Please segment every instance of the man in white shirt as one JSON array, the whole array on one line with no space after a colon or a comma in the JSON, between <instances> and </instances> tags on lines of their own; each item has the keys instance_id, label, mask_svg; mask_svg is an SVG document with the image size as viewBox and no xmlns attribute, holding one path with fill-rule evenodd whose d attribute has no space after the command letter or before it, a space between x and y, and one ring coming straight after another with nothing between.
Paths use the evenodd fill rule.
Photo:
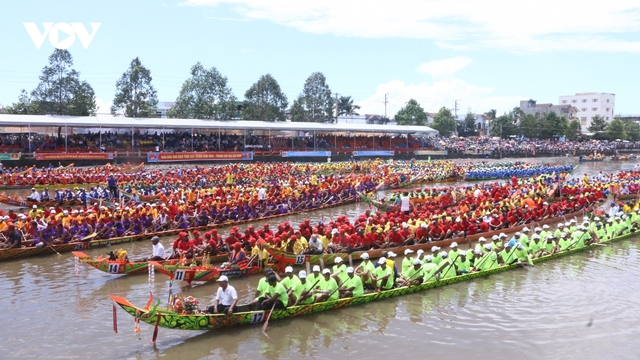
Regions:
<instances>
[{"instance_id":1,"label":"man in white shirt","mask_svg":"<svg viewBox=\"0 0 640 360\"><path fill-rule=\"evenodd\" d=\"M32 192L27 198L29 200L33 201L38 202L41 200L41 196L40 195L36 190L35 188L31 188Z\"/></svg>"},{"instance_id":2,"label":"man in white shirt","mask_svg":"<svg viewBox=\"0 0 640 360\"><path fill-rule=\"evenodd\" d=\"M401 207L400 211L404 212L405 215L409 215L410 209L410 198L408 192L405 191L400 199Z\"/></svg>"},{"instance_id":3,"label":"man in white shirt","mask_svg":"<svg viewBox=\"0 0 640 360\"><path fill-rule=\"evenodd\" d=\"M151 257L146 260L158 261L162 261L166 259L166 255L164 247L159 241L160 240L158 236L154 236L151 240L153 244L153 250L152 257Z\"/></svg>"},{"instance_id":4,"label":"man in white shirt","mask_svg":"<svg viewBox=\"0 0 640 360\"><path fill-rule=\"evenodd\" d=\"M208 312L212 314L216 314L218 313L222 314L226 313L231 315L235 309L238 299L237 293L234 287L228 285L228 279L226 275L221 275L217 281L220 286L219 287L215 298L214 305L208 307Z\"/></svg>"},{"instance_id":5,"label":"man in white shirt","mask_svg":"<svg viewBox=\"0 0 640 360\"><path fill-rule=\"evenodd\" d=\"M266 189L264 187L260 187L258 190L258 197L260 202L262 202L266 200Z\"/></svg>"}]
</instances>

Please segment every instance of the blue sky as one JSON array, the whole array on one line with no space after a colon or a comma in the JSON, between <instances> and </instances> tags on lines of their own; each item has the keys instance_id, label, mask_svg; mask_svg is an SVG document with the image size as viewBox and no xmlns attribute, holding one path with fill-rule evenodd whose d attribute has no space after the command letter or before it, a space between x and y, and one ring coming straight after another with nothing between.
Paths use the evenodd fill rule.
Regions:
<instances>
[{"instance_id":1,"label":"blue sky","mask_svg":"<svg viewBox=\"0 0 640 360\"><path fill-rule=\"evenodd\" d=\"M495 107L501 113L519 105L519 100L532 98L542 102L558 103L558 96L590 91L616 93L616 114L640 113L638 98L640 41L640 5L638 1L615 0L605 2L592 0L572 1L469 0L325 1L261 0L169 0L163 1L15 1L4 4L0 17L0 33L4 34L0 56L0 104L9 105L17 100L21 88L31 90L37 85L39 73L54 49L47 37L38 50L22 23L33 22L44 32L43 22L63 23L80 22L91 32L90 22L102 23L86 50L77 37L69 50L74 58L74 66L96 91L101 112L107 112L114 95L115 83L136 55L151 71L160 101L174 101L193 64L199 61L206 67L214 66L224 75L238 98L263 74L270 73L277 79L291 102L301 92L305 79L314 71L324 72L331 91L352 96L362 108L361 113L384 114L384 93L390 94L387 112L390 117L412 97L431 113L443 106L451 107L459 99L459 111L485 112Z\"/></svg>"}]
</instances>

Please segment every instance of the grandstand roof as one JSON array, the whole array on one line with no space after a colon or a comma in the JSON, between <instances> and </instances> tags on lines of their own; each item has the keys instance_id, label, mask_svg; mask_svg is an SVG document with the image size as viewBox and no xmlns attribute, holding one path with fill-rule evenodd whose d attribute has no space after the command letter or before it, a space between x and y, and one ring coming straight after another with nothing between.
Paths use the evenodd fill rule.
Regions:
<instances>
[{"instance_id":1,"label":"grandstand roof","mask_svg":"<svg viewBox=\"0 0 640 360\"><path fill-rule=\"evenodd\" d=\"M427 136L434 136L438 131L426 126L418 126L342 124L334 124L303 122L272 122L237 120L239 121L227 121L188 119L151 118L133 118L106 116L82 117L38 115L16 115L0 114L0 126L17 126L50 127L65 126L83 128L123 128L184 129L207 129L236 130L247 129L251 130L294 131L348 132L364 133L423 134Z\"/></svg>"}]
</instances>

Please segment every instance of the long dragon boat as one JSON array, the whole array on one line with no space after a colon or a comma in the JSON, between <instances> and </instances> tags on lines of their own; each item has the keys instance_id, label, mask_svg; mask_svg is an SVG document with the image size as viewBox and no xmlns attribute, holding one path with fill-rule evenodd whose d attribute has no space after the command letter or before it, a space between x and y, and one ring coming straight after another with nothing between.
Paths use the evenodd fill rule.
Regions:
<instances>
[{"instance_id":1,"label":"long dragon boat","mask_svg":"<svg viewBox=\"0 0 640 360\"><path fill-rule=\"evenodd\" d=\"M508 228L471 235L464 237L453 238L416 244L383 249L379 248L366 251L355 251L350 254L346 253L314 254L301 254L299 255L287 253L279 249L266 245L264 246L269 253L281 266L292 265L302 265L307 262L311 264L320 264L321 260L325 263L330 264L334 263L335 258L340 257L343 261L347 261L351 255L351 259L359 259L364 252L368 253L371 259L377 258L381 257L384 251L392 251L399 254L408 249L415 251L419 250L428 251L432 246L445 247L449 246L452 242L456 242L460 245L476 241L481 237L489 238L500 233L509 234L521 231L526 226L533 226L529 223ZM535 223L538 226L556 224L570 217L575 217L585 214L590 209L583 209L561 216L545 219Z\"/></svg>"},{"instance_id":2,"label":"long dragon boat","mask_svg":"<svg viewBox=\"0 0 640 360\"><path fill-rule=\"evenodd\" d=\"M628 155L615 155L611 157L611 161L623 161L636 160L637 158L638 157L634 154L630 154Z\"/></svg>"},{"instance_id":3,"label":"long dragon boat","mask_svg":"<svg viewBox=\"0 0 640 360\"><path fill-rule=\"evenodd\" d=\"M195 231L193 230L205 231L216 228L235 225L245 224L293 215L299 213L324 209L345 205L355 202L357 195L356 196L336 203L323 206L313 209L307 209L253 219L235 221L231 220L225 222L203 226L192 227L184 229L175 229L157 232L106 239L95 240L84 242L79 242L46 246L40 248L32 247L28 247L5 249L0 249L0 261L10 260L36 256L46 255L76 251L80 251L120 244L129 243L136 241L147 240L154 236L159 236L159 237L175 235L183 231ZM227 261L223 259L215 261ZM229 257L225 255L225 259Z\"/></svg>"},{"instance_id":4,"label":"long dragon boat","mask_svg":"<svg viewBox=\"0 0 640 360\"><path fill-rule=\"evenodd\" d=\"M173 264L162 264L151 261L150 263L154 265L154 269L163 274L168 276L175 281L184 281L190 284L194 281L207 282L216 281L220 276L224 275L231 279L248 276L256 274L262 274L264 268L259 266L250 266L243 270L236 270L223 268L216 266L207 266L207 265L191 267L192 266L182 266ZM268 267L274 269L276 268L276 264L269 264Z\"/></svg>"},{"instance_id":5,"label":"long dragon boat","mask_svg":"<svg viewBox=\"0 0 640 360\"><path fill-rule=\"evenodd\" d=\"M73 206L82 204L83 203L79 200L64 201L61 203L55 200L41 201L39 202L21 198L15 198L9 197L4 194L0 194L0 203L11 206L20 207L31 208L35 205L39 208L47 208L47 207L59 205L63 207L69 206Z\"/></svg>"},{"instance_id":6,"label":"long dragon boat","mask_svg":"<svg viewBox=\"0 0 640 360\"><path fill-rule=\"evenodd\" d=\"M100 257L96 258L90 256L82 252L72 251L72 254L79 259L79 261L106 273L115 275L132 274L145 273L148 271L149 261L134 261L112 260ZM171 259L170 260L160 261L156 263L159 265L169 265L178 263L180 259Z\"/></svg>"},{"instance_id":7,"label":"long dragon boat","mask_svg":"<svg viewBox=\"0 0 640 360\"><path fill-rule=\"evenodd\" d=\"M146 323L166 328L184 330L213 330L243 325L263 323L266 319L277 320L337 309L395 297L487 276L519 268L518 263L487 270L460 275L445 279L425 282L419 285L400 287L388 290L366 294L360 297L352 298L345 298L306 305L291 306L284 309L259 311L250 311L248 305L241 305L237 308L242 311L231 314L191 314L179 313L174 310L157 306L145 308L138 307L132 304L124 298L113 294L109 295L111 299L129 314ZM549 260L555 259L596 247L595 245L589 245L582 248L575 248L540 257L532 260L535 265ZM628 239L635 234L631 233L609 240L601 241L602 244Z\"/></svg>"}]
</instances>

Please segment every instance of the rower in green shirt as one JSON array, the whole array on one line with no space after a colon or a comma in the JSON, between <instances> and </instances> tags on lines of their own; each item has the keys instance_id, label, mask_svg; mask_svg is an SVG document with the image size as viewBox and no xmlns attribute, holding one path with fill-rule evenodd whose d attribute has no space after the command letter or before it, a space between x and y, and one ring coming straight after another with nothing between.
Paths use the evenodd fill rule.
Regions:
<instances>
[{"instance_id":1,"label":"rower in green shirt","mask_svg":"<svg viewBox=\"0 0 640 360\"><path fill-rule=\"evenodd\" d=\"M564 231L561 235L561 237L558 243L559 251L563 251L570 247L572 245L572 241L569 238L567 233L565 232Z\"/></svg>"},{"instance_id":2,"label":"rower in green shirt","mask_svg":"<svg viewBox=\"0 0 640 360\"><path fill-rule=\"evenodd\" d=\"M528 236L529 230L526 226L522 230L522 234L519 239L519 242L525 246L525 247L529 247L530 240Z\"/></svg>"},{"instance_id":3,"label":"rower in green shirt","mask_svg":"<svg viewBox=\"0 0 640 360\"><path fill-rule=\"evenodd\" d=\"M573 249L573 248L580 249L584 248L585 244L584 241L586 233L587 232L582 229L585 229L584 226L580 225L578 226L577 227L577 231L571 234L571 243L570 248Z\"/></svg>"},{"instance_id":4,"label":"rower in green shirt","mask_svg":"<svg viewBox=\"0 0 640 360\"><path fill-rule=\"evenodd\" d=\"M347 268L345 264L342 264L342 260L343 261L341 257L336 257L334 260L335 265L333 266L332 271L332 277L335 279L339 286L346 280L347 276L346 270Z\"/></svg>"},{"instance_id":5,"label":"rower in green shirt","mask_svg":"<svg viewBox=\"0 0 640 360\"><path fill-rule=\"evenodd\" d=\"M433 263L437 265L439 265L442 260L442 259L439 255L439 250L440 252L441 248L437 246L433 246L431 249L432 254L431 255L433 259Z\"/></svg>"},{"instance_id":6,"label":"rower in green shirt","mask_svg":"<svg viewBox=\"0 0 640 360\"><path fill-rule=\"evenodd\" d=\"M358 276L360 276L362 280L364 285L368 287L373 287L371 276L374 272L375 268L374 264L370 261L368 253L364 253L359 257L363 260L361 264L356 267L355 272Z\"/></svg>"},{"instance_id":7,"label":"rower in green shirt","mask_svg":"<svg viewBox=\"0 0 640 360\"><path fill-rule=\"evenodd\" d=\"M537 235L532 238L532 240L529 244L528 252L534 257L538 257L540 252L543 247L543 243L539 240L541 239Z\"/></svg>"},{"instance_id":8,"label":"rower in green shirt","mask_svg":"<svg viewBox=\"0 0 640 360\"><path fill-rule=\"evenodd\" d=\"M557 251L558 247L556 240L553 236L552 237L551 235L546 238L546 242L544 242L542 247L542 251L539 256L550 254L554 254ZM562 233L561 236L562 238Z\"/></svg>"},{"instance_id":9,"label":"rower in green shirt","mask_svg":"<svg viewBox=\"0 0 640 360\"><path fill-rule=\"evenodd\" d=\"M387 259L384 257L380 257L378 261L379 266L375 269L372 275L372 280L376 291L392 289L394 285L394 278L393 269L387 265Z\"/></svg>"},{"instance_id":10,"label":"rower in green shirt","mask_svg":"<svg viewBox=\"0 0 640 360\"><path fill-rule=\"evenodd\" d=\"M510 244L511 243L506 243L504 249L499 252L499 254L503 264L508 265L515 261L513 250L513 249Z\"/></svg>"},{"instance_id":11,"label":"rower in green shirt","mask_svg":"<svg viewBox=\"0 0 640 360\"><path fill-rule=\"evenodd\" d=\"M569 233L572 233L576 231L577 230L576 221L575 219L572 219L568 222L570 222L570 226L565 226L565 231Z\"/></svg>"},{"instance_id":12,"label":"rower in green shirt","mask_svg":"<svg viewBox=\"0 0 640 360\"><path fill-rule=\"evenodd\" d=\"M494 251L492 244L486 244L485 249L489 251L484 255L480 261L479 261L475 270L481 271L493 269L498 267L498 254Z\"/></svg>"},{"instance_id":13,"label":"rower in green shirt","mask_svg":"<svg viewBox=\"0 0 640 360\"><path fill-rule=\"evenodd\" d=\"M602 223L598 222L595 225L595 231L594 231L597 237L599 242L601 242L607 238L606 233L602 225Z\"/></svg>"},{"instance_id":14,"label":"rower in green shirt","mask_svg":"<svg viewBox=\"0 0 640 360\"><path fill-rule=\"evenodd\" d=\"M431 255L427 255L425 258L425 261L422 267L423 267L424 274L425 278L425 281L435 281L435 277L433 275L437 269L438 268L436 264L434 264L432 260L433 260Z\"/></svg>"},{"instance_id":15,"label":"rower in green shirt","mask_svg":"<svg viewBox=\"0 0 640 360\"><path fill-rule=\"evenodd\" d=\"M515 252L515 256L520 263L528 263L529 265L533 265L530 254L529 253L526 248L523 244L517 244L514 251Z\"/></svg>"},{"instance_id":16,"label":"rower in green shirt","mask_svg":"<svg viewBox=\"0 0 640 360\"><path fill-rule=\"evenodd\" d=\"M277 309L281 309L286 308L288 303L288 299L287 292L282 284L278 282L277 278L274 273L267 277L268 287L265 293L265 299L261 301L258 305L261 310L269 310L273 308Z\"/></svg>"},{"instance_id":17,"label":"rower in green shirt","mask_svg":"<svg viewBox=\"0 0 640 360\"><path fill-rule=\"evenodd\" d=\"M471 264L473 269L478 269L480 263L483 257L483 253L481 249L480 248L476 248L474 251L474 255L472 259L471 260L472 264Z\"/></svg>"},{"instance_id":18,"label":"rower in green shirt","mask_svg":"<svg viewBox=\"0 0 640 360\"><path fill-rule=\"evenodd\" d=\"M342 284L339 290L340 294L340 298L354 297L352 298L360 297L364 295L364 290L361 278L354 275L354 268L349 266L346 270L347 276L346 280Z\"/></svg>"},{"instance_id":19,"label":"rower in green shirt","mask_svg":"<svg viewBox=\"0 0 640 360\"><path fill-rule=\"evenodd\" d=\"M558 238L560 237L562 232L563 232L564 226L564 224L563 223L559 223L557 226L557 228L553 234L554 237Z\"/></svg>"},{"instance_id":20,"label":"rower in green shirt","mask_svg":"<svg viewBox=\"0 0 640 360\"><path fill-rule=\"evenodd\" d=\"M312 304L314 300L314 292L311 287L315 284L308 281L306 271L302 270L299 273L298 278L299 280L294 288L293 293L296 299L294 305L303 305Z\"/></svg>"},{"instance_id":21,"label":"rower in green shirt","mask_svg":"<svg viewBox=\"0 0 640 360\"><path fill-rule=\"evenodd\" d=\"M458 246L457 242L452 242L450 246L451 250L449 251L448 256L451 260L453 263L457 263L459 257L461 252L458 248Z\"/></svg>"},{"instance_id":22,"label":"rower in green shirt","mask_svg":"<svg viewBox=\"0 0 640 360\"><path fill-rule=\"evenodd\" d=\"M413 266L414 258L411 254L415 253L414 252L414 251L410 249L406 249L404 252L405 257L402 261L402 271L400 272L404 273L406 269L410 268Z\"/></svg>"},{"instance_id":23,"label":"rower in green shirt","mask_svg":"<svg viewBox=\"0 0 640 360\"><path fill-rule=\"evenodd\" d=\"M551 235L552 234L550 230L549 232L549 226L545 224L545 225L542 226L542 230L540 234L541 238L546 238L547 235Z\"/></svg>"},{"instance_id":24,"label":"rower in green shirt","mask_svg":"<svg viewBox=\"0 0 640 360\"><path fill-rule=\"evenodd\" d=\"M317 282L317 281L322 279L323 277L321 273L321 269L319 265L314 265L312 269L312 273L307 276L307 281L311 282L312 284Z\"/></svg>"},{"instance_id":25,"label":"rower in green shirt","mask_svg":"<svg viewBox=\"0 0 640 360\"><path fill-rule=\"evenodd\" d=\"M425 274L422 262L418 259L414 259L413 265L404 271L402 273L400 280L402 286L418 285L422 283L424 279Z\"/></svg>"},{"instance_id":26,"label":"rower in green shirt","mask_svg":"<svg viewBox=\"0 0 640 360\"><path fill-rule=\"evenodd\" d=\"M466 274L470 272L471 266L470 258L469 255L468 257L466 252L461 252L457 262L456 261L456 265L457 273L461 275L462 274Z\"/></svg>"},{"instance_id":27,"label":"rower in green shirt","mask_svg":"<svg viewBox=\"0 0 640 360\"><path fill-rule=\"evenodd\" d=\"M288 297L289 299L289 303L295 303L296 299L293 296L294 288L300 280L293 275L293 269L290 265L285 268L285 275L280 282L287 292Z\"/></svg>"},{"instance_id":28,"label":"rower in green shirt","mask_svg":"<svg viewBox=\"0 0 640 360\"><path fill-rule=\"evenodd\" d=\"M337 300L339 297L338 289L338 285L335 279L331 277L331 269L325 268L322 272L323 278L319 281L317 290L315 290L316 295L314 301L315 302L320 302L328 300Z\"/></svg>"},{"instance_id":29,"label":"rower in green shirt","mask_svg":"<svg viewBox=\"0 0 640 360\"><path fill-rule=\"evenodd\" d=\"M456 276L456 270L454 262L448 257L448 253L445 251L439 252L442 259L442 260L438 266L440 270L441 267L442 269L440 273L440 279L445 279L450 278Z\"/></svg>"}]
</instances>

